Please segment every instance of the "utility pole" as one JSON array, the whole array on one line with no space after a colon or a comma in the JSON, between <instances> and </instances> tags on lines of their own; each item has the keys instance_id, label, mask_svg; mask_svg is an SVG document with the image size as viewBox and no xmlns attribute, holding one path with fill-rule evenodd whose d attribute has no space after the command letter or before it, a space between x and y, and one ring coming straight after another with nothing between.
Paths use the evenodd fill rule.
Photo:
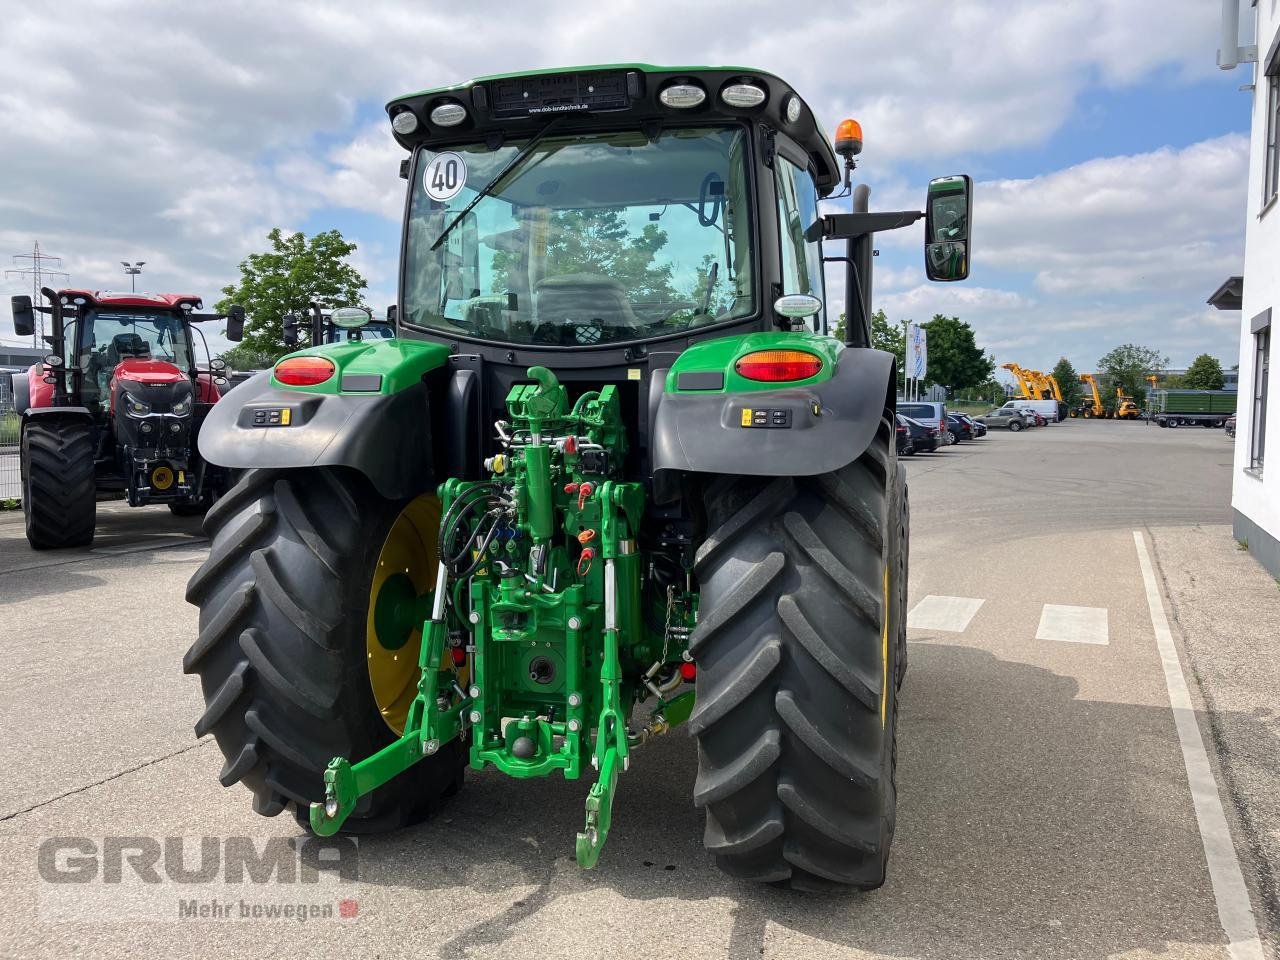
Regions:
<instances>
[{"instance_id":1,"label":"utility pole","mask_svg":"<svg viewBox=\"0 0 1280 960\"><path fill-rule=\"evenodd\" d=\"M126 274L130 276L131 280L131 292L136 292L136 276L142 272L142 268L145 264L145 261L139 261L131 264L122 260L121 263L124 268Z\"/></svg>"},{"instance_id":2,"label":"utility pole","mask_svg":"<svg viewBox=\"0 0 1280 960\"><path fill-rule=\"evenodd\" d=\"M6 277L16 276L30 279L32 287L32 304L38 306L41 301L41 290L46 284L46 280L56 277L69 278L69 274L61 270L61 257L43 254L38 241L34 241L32 253L11 256L15 266L6 270ZM37 310L35 314L38 323L31 342L34 347L39 348L44 345L44 314Z\"/></svg>"}]
</instances>

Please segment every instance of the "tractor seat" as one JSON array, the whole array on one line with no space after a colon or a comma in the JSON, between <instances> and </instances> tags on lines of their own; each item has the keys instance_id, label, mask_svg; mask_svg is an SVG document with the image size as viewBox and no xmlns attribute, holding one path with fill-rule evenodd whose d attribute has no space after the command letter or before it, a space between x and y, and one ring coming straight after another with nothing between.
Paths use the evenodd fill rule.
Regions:
<instances>
[{"instance_id":1,"label":"tractor seat","mask_svg":"<svg viewBox=\"0 0 1280 960\"><path fill-rule=\"evenodd\" d=\"M115 335L110 342L106 351L108 364L113 367L126 357L130 357L146 359L150 359L150 345L146 340L136 333L125 333Z\"/></svg>"},{"instance_id":2,"label":"tractor seat","mask_svg":"<svg viewBox=\"0 0 1280 960\"><path fill-rule=\"evenodd\" d=\"M618 280L598 274L580 273L544 278L535 285L535 312L537 324L584 324L597 323L604 327L631 327L637 324L624 286Z\"/></svg>"}]
</instances>

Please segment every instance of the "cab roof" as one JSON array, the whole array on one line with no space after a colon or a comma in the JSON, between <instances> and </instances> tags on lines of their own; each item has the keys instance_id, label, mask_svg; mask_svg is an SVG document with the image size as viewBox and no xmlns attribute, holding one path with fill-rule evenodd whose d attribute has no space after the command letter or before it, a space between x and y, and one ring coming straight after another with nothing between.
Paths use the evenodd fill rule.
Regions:
<instances>
[{"instance_id":1,"label":"cab roof","mask_svg":"<svg viewBox=\"0 0 1280 960\"><path fill-rule=\"evenodd\" d=\"M825 196L840 183L841 167L829 139L809 107L789 84L765 70L733 66L660 66L643 63L625 63L545 69L481 77L457 85L427 89L392 99L385 107L390 118L409 110L419 123L410 134L392 133L407 151L425 143L432 146L487 140L498 146L506 136L525 137L545 126L552 117L561 117L559 132L604 125L637 126L647 123L704 122L717 119L756 120L785 133L805 149L813 165L819 193ZM691 108L666 107L658 98L661 90L677 83L700 85L707 95L701 104ZM766 90L765 102L753 107L733 107L720 98L721 90L734 83L750 83ZM459 104L467 110L464 118L450 127L432 123L431 112L443 104ZM786 118L793 97L798 104L798 114L792 122Z\"/></svg>"},{"instance_id":2,"label":"cab roof","mask_svg":"<svg viewBox=\"0 0 1280 960\"><path fill-rule=\"evenodd\" d=\"M103 306L161 309L172 309L182 307L188 307L192 309L202 309L203 305L201 297L189 294L157 294L130 292L96 291L74 288L58 291L58 298L65 304L90 307ZM78 299L84 303L76 303Z\"/></svg>"}]
</instances>

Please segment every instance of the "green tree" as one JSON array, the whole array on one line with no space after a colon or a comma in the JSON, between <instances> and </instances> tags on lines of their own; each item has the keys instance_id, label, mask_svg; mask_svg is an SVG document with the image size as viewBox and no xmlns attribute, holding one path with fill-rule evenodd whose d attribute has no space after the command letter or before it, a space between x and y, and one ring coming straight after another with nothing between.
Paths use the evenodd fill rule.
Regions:
<instances>
[{"instance_id":1,"label":"green tree","mask_svg":"<svg viewBox=\"0 0 1280 960\"><path fill-rule=\"evenodd\" d=\"M232 371L242 371L264 369L272 365L278 357L277 352L256 350L243 343L240 343L218 355Z\"/></svg>"},{"instance_id":2,"label":"green tree","mask_svg":"<svg viewBox=\"0 0 1280 960\"><path fill-rule=\"evenodd\" d=\"M895 355L900 378L905 370L905 333L900 324L890 322L883 309L873 312L871 328L872 347ZM847 319L845 313L841 313L831 335L837 340L844 341ZM899 389L903 385L899 382Z\"/></svg>"},{"instance_id":3,"label":"green tree","mask_svg":"<svg viewBox=\"0 0 1280 960\"><path fill-rule=\"evenodd\" d=\"M873 348L895 354L899 371L905 368L905 333L901 325L889 321L882 308L873 314L871 336ZM841 323L845 322L842 314Z\"/></svg>"},{"instance_id":4,"label":"green tree","mask_svg":"<svg viewBox=\"0 0 1280 960\"><path fill-rule=\"evenodd\" d=\"M1053 368L1052 375L1057 382L1064 401L1073 411L1083 396L1083 386L1079 380L1078 374L1074 367L1067 358L1062 357Z\"/></svg>"},{"instance_id":5,"label":"green tree","mask_svg":"<svg viewBox=\"0 0 1280 960\"><path fill-rule=\"evenodd\" d=\"M313 299L330 306L353 306L362 304L362 292L367 286L365 278L345 260L357 248L355 244L344 239L338 230L325 231L310 238L301 233L286 234L276 227L267 236L271 246L267 252L250 254L239 266L241 276L239 282L224 287L216 309L223 313L234 303L239 303L247 311L243 345L248 355L276 358L289 351L283 342L282 317L289 312L302 314Z\"/></svg>"},{"instance_id":6,"label":"green tree","mask_svg":"<svg viewBox=\"0 0 1280 960\"><path fill-rule=\"evenodd\" d=\"M1132 344L1124 344L1113 349L1098 360L1098 369L1108 382L1108 389L1103 396L1104 405L1111 409L1114 405L1116 387L1122 388L1128 396L1136 400L1140 405L1145 401L1147 384L1145 379L1148 374L1157 374L1168 366L1169 359L1154 349Z\"/></svg>"},{"instance_id":7,"label":"green tree","mask_svg":"<svg viewBox=\"0 0 1280 960\"><path fill-rule=\"evenodd\" d=\"M927 355L926 384L941 384L951 394L958 390L981 385L991 379L995 369L994 360L976 345L974 333L970 325L957 318L936 314L932 319L921 325L927 334Z\"/></svg>"},{"instance_id":8,"label":"green tree","mask_svg":"<svg viewBox=\"0 0 1280 960\"><path fill-rule=\"evenodd\" d=\"M1225 383L1224 372L1220 362L1215 358L1206 353L1196 357L1182 379L1185 386L1189 389L1222 390Z\"/></svg>"}]
</instances>

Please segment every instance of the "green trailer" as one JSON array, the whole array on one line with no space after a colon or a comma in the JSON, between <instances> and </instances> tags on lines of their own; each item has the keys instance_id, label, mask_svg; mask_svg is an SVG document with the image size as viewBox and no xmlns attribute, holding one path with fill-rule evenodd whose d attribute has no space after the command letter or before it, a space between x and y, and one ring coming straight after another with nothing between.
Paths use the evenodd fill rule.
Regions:
<instances>
[{"instance_id":1,"label":"green trailer","mask_svg":"<svg viewBox=\"0 0 1280 960\"><path fill-rule=\"evenodd\" d=\"M806 889L871 888L883 883L894 828L897 692L906 668L907 490L894 450L895 358L870 346L874 234L924 220L925 274L947 282L968 276L971 180L957 174L930 183L923 210L869 212L867 188L849 184L863 135L854 120L841 122L833 145L799 92L764 70L627 64L506 75L405 95L388 104L388 131L407 152L400 169L408 184L395 338L320 344L290 355L219 403L200 438L203 455L241 477L208 515L211 554L187 587L201 624L183 667L200 678L206 705L195 732L213 735L226 760L218 780L249 787L258 814L292 813L315 834L389 829L418 819L461 789L464 770L591 780L574 852L584 869L595 865L610 829L615 790L649 742L683 723L697 741L698 772L688 799L705 813L704 845L729 875ZM837 341L823 290L843 286L847 334ZM820 212L820 198L851 197L850 213ZM344 328L363 321L350 307L332 316ZM545 817L545 811L513 805L510 819ZM467 847L427 852L424 868Z\"/></svg>"},{"instance_id":2,"label":"green trailer","mask_svg":"<svg viewBox=\"0 0 1280 960\"><path fill-rule=\"evenodd\" d=\"M1187 425L1199 425L1212 428L1221 428L1227 419L1236 412L1236 391L1183 389L1162 389L1154 392L1151 408L1151 418L1161 427L1177 427Z\"/></svg>"}]
</instances>

